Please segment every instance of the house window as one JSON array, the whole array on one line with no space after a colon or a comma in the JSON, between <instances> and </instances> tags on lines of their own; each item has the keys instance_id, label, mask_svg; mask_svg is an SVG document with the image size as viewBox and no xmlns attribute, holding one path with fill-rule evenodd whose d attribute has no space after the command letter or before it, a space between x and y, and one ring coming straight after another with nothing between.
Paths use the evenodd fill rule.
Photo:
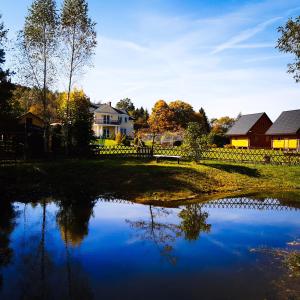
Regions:
<instances>
[{"instance_id":1,"label":"house window","mask_svg":"<svg viewBox=\"0 0 300 300\"><path fill-rule=\"evenodd\" d=\"M119 116L119 122L122 123L122 118L123 117Z\"/></svg>"},{"instance_id":2,"label":"house window","mask_svg":"<svg viewBox=\"0 0 300 300\"><path fill-rule=\"evenodd\" d=\"M110 124L110 116L108 115L104 115L104 124Z\"/></svg>"},{"instance_id":3,"label":"house window","mask_svg":"<svg viewBox=\"0 0 300 300\"><path fill-rule=\"evenodd\" d=\"M103 131L103 136L104 138L108 138L109 136L109 129L108 128L104 128Z\"/></svg>"},{"instance_id":4,"label":"house window","mask_svg":"<svg viewBox=\"0 0 300 300\"><path fill-rule=\"evenodd\" d=\"M125 123L127 123L127 117L125 117Z\"/></svg>"}]
</instances>

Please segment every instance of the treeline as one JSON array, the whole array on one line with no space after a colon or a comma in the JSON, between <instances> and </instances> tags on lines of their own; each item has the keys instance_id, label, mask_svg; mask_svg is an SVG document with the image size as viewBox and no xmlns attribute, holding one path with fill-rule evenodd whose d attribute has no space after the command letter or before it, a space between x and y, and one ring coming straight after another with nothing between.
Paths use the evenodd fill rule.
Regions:
<instances>
[{"instance_id":1,"label":"treeline","mask_svg":"<svg viewBox=\"0 0 300 300\"><path fill-rule=\"evenodd\" d=\"M134 130L139 130L144 128L148 128L149 126L148 124L149 114L148 110L143 108L144 107L136 108L135 106L131 100L132 99L126 98L117 102L116 107L118 109L127 111L127 112L134 120Z\"/></svg>"},{"instance_id":2,"label":"treeline","mask_svg":"<svg viewBox=\"0 0 300 300\"><path fill-rule=\"evenodd\" d=\"M149 133L153 135L153 136L167 132L182 132L183 136L190 123L195 123L197 124L199 135L208 135L210 144L219 147L221 147L228 143L229 141L225 134L235 121L237 119L226 116L216 119L209 120L204 109L202 108L196 112L190 104L180 100L173 101L168 104L165 100L158 100L153 106L151 114L149 114L148 110L143 108L136 108L132 101L128 97L119 101L116 105L116 108L126 110L134 119L134 129L138 132Z\"/></svg>"}]
</instances>

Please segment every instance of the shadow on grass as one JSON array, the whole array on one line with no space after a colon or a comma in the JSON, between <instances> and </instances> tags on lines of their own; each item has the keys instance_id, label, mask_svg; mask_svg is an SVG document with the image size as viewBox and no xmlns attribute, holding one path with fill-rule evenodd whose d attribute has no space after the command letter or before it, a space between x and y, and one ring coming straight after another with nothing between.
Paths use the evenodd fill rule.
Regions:
<instances>
[{"instance_id":1,"label":"shadow on grass","mask_svg":"<svg viewBox=\"0 0 300 300\"><path fill-rule=\"evenodd\" d=\"M211 164L207 164L207 166L230 173L236 173L249 176L249 177L253 177L257 178L260 177L260 174L258 170L254 168L252 168L245 166L237 165L225 164L209 163Z\"/></svg>"},{"instance_id":2,"label":"shadow on grass","mask_svg":"<svg viewBox=\"0 0 300 300\"><path fill-rule=\"evenodd\" d=\"M5 170L0 170L0 181L2 181L4 189L2 190L4 197L13 200L17 198L25 202L43 196L50 196L57 199L94 199L103 194L108 194L125 199L129 199L139 196L146 196L155 197L156 193L160 197L168 198L177 193L182 197L188 197L192 194L200 194L213 191L216 184L215 179L209 178L205 173L193 170L187 167L173 165L167 166L146 164L141 161L109 160L77 161L63 161L51 163L43 163L23 165L11 167L6 167Z\"/></svg>"}]
</instances>

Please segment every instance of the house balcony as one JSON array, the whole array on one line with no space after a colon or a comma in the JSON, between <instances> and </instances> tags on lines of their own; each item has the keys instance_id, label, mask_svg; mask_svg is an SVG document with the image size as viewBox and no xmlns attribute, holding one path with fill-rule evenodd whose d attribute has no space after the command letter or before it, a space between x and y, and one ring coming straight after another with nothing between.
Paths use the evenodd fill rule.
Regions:
<instances>
[{"instance_id":1,"label":"house balcony","mask_svg":"<svg viewBox=\"0 0 300 300\"><path fill-rule=\"evenodd\" d=\"M121 124L122 123L118 120L109 120L102 118L97 118L95 119L94 120L94 124L101 125L113 125L117 126Z\"/></svg>"}]
</instances>

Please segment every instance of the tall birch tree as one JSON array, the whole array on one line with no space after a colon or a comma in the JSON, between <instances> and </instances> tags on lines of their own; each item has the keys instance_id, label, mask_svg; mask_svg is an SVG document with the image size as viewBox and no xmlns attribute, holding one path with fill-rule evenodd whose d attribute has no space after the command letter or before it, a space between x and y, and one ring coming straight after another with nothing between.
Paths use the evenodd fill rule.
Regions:
<instances>
[{"instance_id":1,"label":"tall birch tree","mask_svg":"<svg viewBox=\"0 0 300 300\"><path fill-rule=\"evenodd\" d=\"M19 44L21 52L22 61L23 75L26 80L27 85L30 85L36 88L40 91L39 100L42 104L43 108L43 118L46 124L44 132L44 141L45 151L48 152L49 116L47 112L47 92L54 81L55 77L55 69L56 53L58 42L58 17L56 9L56 4L54 0L34 0L28 11L23 29L19 35Z\"/></svg>"},{"instance_id":2,"label":"tall birch tree","mask_svg":"<svg viewBox=\"0 0 300 300\"><path fill-rule=\"evenodd\" d=\"M91 61L91 57L93 56L95 48L97 44L95 27L96 23L92 21L88 14L88 5L86 0L64 0L61 16L61 33L63 50L62 52L64 62L65 60L64 68L66 66L68 83L67 92L66 123L66 148L68 152L70 138L69 137L70 99L71 92L74 81L74 77L83 71L83 70Z\"/></svg>"}]
</instances>

